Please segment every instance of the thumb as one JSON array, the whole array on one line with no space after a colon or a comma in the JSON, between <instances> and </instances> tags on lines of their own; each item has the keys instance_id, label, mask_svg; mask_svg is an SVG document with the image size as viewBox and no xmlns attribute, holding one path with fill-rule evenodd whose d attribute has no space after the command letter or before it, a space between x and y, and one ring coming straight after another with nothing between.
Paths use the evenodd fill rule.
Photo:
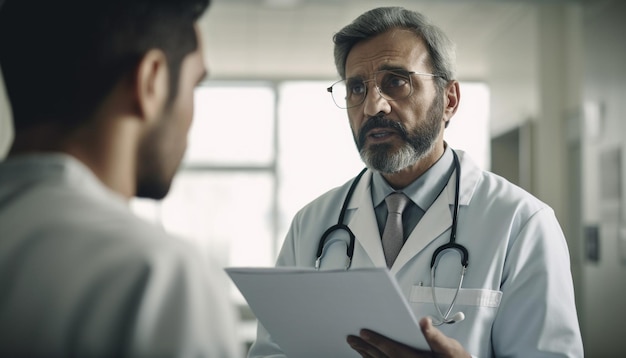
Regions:
<instances>
[{"instance_id":1,"label":"thumb","mask_svg":"<svg viewBox=\"0 0 626 358\"><path fill-rule=\"evenodd\" d=\"M419 324L422 332L426 340L430 347L432 352L440 352L445 350L447 341L446 336L438 329L432 324L432 319L429 317L425 317L420 320Z\"/></svg>"},{"instance_id":2,"label":"thumb","mask_svg":"<svg viewBox=\"0 0 626 358\"><path fill-rule=\"evenodd\" d=\"M419 323L422 332L432 352L438 357L470 357L470 355L458 341L448 337L444 334L432 324L432 320L429 316L421 319Z\"/></svg>"}]
</instances>

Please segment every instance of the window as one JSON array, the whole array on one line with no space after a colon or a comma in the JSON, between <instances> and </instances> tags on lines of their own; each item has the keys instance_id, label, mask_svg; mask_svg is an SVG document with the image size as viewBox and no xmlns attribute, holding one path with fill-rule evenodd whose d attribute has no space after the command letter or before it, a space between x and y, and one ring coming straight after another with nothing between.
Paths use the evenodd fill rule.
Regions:
<instances>
[{"instance_id":1,"label":"window","mask_svg":"<svg viewBox=\"0 0 626 358\"><path fill-rule=\"evenodd\" d=\"M345 111L337 108L326 90L329 82L321 81L310 82L286 82L279 87L280 99L278 108L280 153L279 154L279 196L280 224L278 241L282 242L292 218L298 210L309 202L330 189L344 183L357 174L364 166L357 152Z\"/></svg>"},{"instance_id":2,"label":"window","mask_svg":"<svg viewBox=\"0 0 626 358\"><path fill-rule=\"evenodd\" d=\"M444 139L449 143L452 148L463 150L469 154L478 166L486 170L490 169L490 139L489 116L489 106L490 102L489 89L486 84L478 82L464 82L460 84L461 100L457 111L444 133Z\"/></svg>"}]
</instances>

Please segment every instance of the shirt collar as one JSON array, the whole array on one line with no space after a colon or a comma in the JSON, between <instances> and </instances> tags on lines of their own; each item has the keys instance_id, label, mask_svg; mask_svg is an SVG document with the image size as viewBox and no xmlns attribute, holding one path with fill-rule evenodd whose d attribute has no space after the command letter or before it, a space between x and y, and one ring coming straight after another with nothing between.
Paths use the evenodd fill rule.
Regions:
<instances>
[{"instance_id":1,"label":"shirt collar","mask_svg":"<svg viewBox=\"0 0 626 358\"><path fill-rule=\"evenodd\" d=\"M447 144L444 153L438 161L422 175L406 187L400 191L409 197L418 206L425 211L430 207L445 187L454 169L452 149ZM380 173L375 171L372 178L372 197L375 208L381 204L388 195L396 191L387 182Z\"/></svg>"},{"instance_id":2,"label":"shirt collar","mask_svg":"<svg viewBox=\"0 0 626 358\"><path fill-rule=\"evenodd\" d=\"M8 157L0 164L0 182L11 183L28 183L32 184L43 183L64 183L70 186L76 190L88 193L93 196L105 197L126 205L126 200L119 194L106 187L86 165L72 156L64 153L51 153L22 154Z\"/></svg>"}]
</instances>

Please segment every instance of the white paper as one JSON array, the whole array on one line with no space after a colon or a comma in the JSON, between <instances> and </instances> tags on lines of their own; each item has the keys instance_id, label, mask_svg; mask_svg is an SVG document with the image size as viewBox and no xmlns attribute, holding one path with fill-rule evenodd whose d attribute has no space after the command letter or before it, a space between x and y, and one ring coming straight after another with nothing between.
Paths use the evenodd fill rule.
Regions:
<instances>
[{"instance_id":1,"label":"white paper","mask_svg":"<svg viewBox=\"0 0 626 358\"><path fill-rule=\"evenodd\" d=\"M246 299L253 312L288 357L308 358L331 357L361 357L345 342L348 335L358 335L361 328L367 328L395 340L417 348L427 349L428 346L420 330L418 323L400 289L395 279L386 268L381 268L322 271L312 269L290 268L279 267L277 268L227 268L226 271Z\"/></svg>"}]
</instances>

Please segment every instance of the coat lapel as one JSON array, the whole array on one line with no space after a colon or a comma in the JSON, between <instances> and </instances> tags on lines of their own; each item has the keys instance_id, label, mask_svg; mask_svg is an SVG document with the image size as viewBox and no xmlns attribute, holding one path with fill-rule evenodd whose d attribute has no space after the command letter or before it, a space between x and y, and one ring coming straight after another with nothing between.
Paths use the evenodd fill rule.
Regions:
<instances>
[{"instance_id":1,"label":"coat lapel","mask_svg":"<svg viewBox=\"0 0 626 358\"><path fill-rule=\"evenodd\" d=\"M452 219L450 207L454 203L449 201L449 195L447 195L450 188L455 189L454 184L448 183L446 188L425 213L407 239L391 269L392 273L396 273L411 259L421 251L432 241L452 226ZM454 201L454 192L452 195Z\"/></svg>"},{"instance_id":2,"label":"coat lapel","mask_svg":"<svg viewBox=\"0 0 626 358\"><path fill-rule=\"evenodd\" d=\"M456 172L450 178L444 190L426 212L407 239L391 269L391 273L396 273L415 256L434 240L452 226L452 208L454 204L456 192ZM481 170L461 151L457 151L460 160L461 170L461 178L459 192L459 207L468 206L480 177Z\"/></svg>"},{"instance_id":3,"label":"coat lapel","mask_svg":"<svg viewBox=\"0 0 626 358\"><path fill-rule=\"evenodd\" d=\"M368 171L362 178L356 188L348 207L351 214L348 225L355 235L357 241L363 248L375 266L380 267L385 267L386 265L379 232L374 211L371 195L371 185L372 171Z\"/></svg>"}]
</instances>

